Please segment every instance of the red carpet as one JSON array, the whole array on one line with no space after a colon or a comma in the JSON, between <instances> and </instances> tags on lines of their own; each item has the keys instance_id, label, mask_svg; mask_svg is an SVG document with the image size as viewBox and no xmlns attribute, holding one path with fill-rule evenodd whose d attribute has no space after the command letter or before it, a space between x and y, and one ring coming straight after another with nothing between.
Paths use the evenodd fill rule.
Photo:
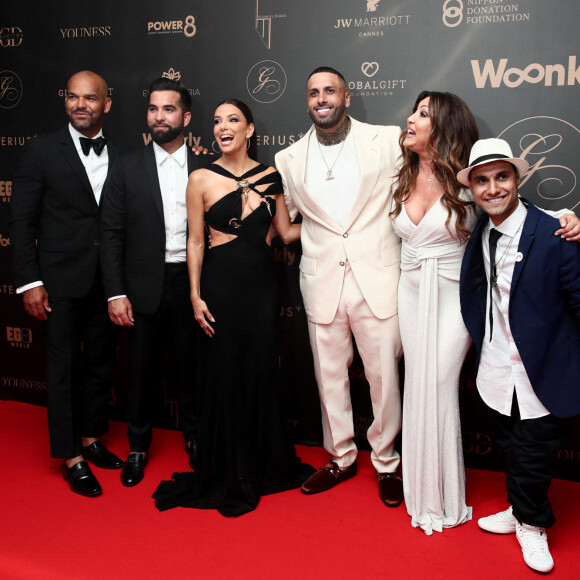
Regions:
<instances>
[{"instance_id":1,"label":"red carpet","mask_svg":"<svg viewBox=\"0 0 580 580\"><path fill-rule=\"evenodd\" d=\"M377 496L377 485L367 452L359 457L359 475L328 493L306 497L297 490L263 498L255 512L232 520L211 511L179 509L161 513L155 509L151 495L160 480L169 478L173 471L188 469L180 433L157 429L144 482L132 489L122 487L118 471L94 470L104 490L102 497L88 499L71 493L60 472L60 462L49 458L45 409L30 405L0 400L0 580L92 580L117 579L130 580L198 578L203 579L306 579L395 578L488 579L532 577L536 574L525 566L515 536L496 536L480 531L474 521L429 537L412 527L403 505L395 510L384 507ZM579 484L556 479L551 487L551 496L558 521L548 534L556 565L551 578L577 578L580 571L578 554L580 503ZM499 473L468 470L468 502L474 507L474 519L505 508L504 475ZM114 423L105 443L122 458L128 451L124 423ZM317 467L327 460L323 449L298 446L299 455Z\"/></svg>"}]
</instances>

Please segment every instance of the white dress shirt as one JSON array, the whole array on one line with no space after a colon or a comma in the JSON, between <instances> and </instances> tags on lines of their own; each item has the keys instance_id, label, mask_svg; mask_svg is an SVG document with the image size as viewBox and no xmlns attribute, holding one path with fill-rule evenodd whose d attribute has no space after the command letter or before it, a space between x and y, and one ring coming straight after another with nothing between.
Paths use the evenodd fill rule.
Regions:
<instances>
[{"instance_id":1,"label":"white dress shirt","mask_svg":"<svg viewBox=\"0 0 580 580\"><path fill-rule=\"evenodd\" d=\"M168 153L154 141L153 145L163 204L166 238L165 259L166 263L186 262L187 228L186 189L188 180L187 151L185 144L172 154Z\"/></svg>"},{"instance_id":2,"label":"white dress shirt","mask_svg":"<svg viewBox=\"0 0 580 580\"><path fill-rule=\"evenodd\" d=\"M86 137L75 129L69 123L69 130L79 156L84 166L94 194L97 204L99 204L103 187L108 173L108 149L106 144L100 155L97 155L92 147L91 148L88 155L84 155L80 142L80 137ZM103 136L101 130L93 139Z\"/></svg>"},{"instance_id":3,"label":"white dress shirt","mask_svg":"<svg viewBox=\"0 0 580 580\"><path fill-rule=\"evenodd\" d=\"M521 419L531 419L545 416L550 413L541 403L533 390L511 332L509 322L509 313L510 291L515 264L526 257L517 251L527 211L520 199L517 210L496 228L502 235L498 240L496 253L497 285L492 292L493 333L491 342L489 338L489 297L487 301L486 316L486 328L477 377L477 387L482 398L488 406L504 415L510 416L515 388ZM482 234L482 245L485 270L489 285L490 266L489 243L489 231L493 225L491 219Z\"/></svg>"},{"instance_id":4,"label":"white dress shirt","mask_svg":"<svg viewBox=\"0 0 580 580\"><path fill-rule=\"evenodd\" d=\"M341 227L346 227L359 188L361 175L353 132L349 131L345 141L335 145L325 146L318 143L316 131L312 131L309 142L305 174L305 182L316 202L330 214ZM334 179L327 181L327 170L331 168Z\"/></svg>"}]
</instances>

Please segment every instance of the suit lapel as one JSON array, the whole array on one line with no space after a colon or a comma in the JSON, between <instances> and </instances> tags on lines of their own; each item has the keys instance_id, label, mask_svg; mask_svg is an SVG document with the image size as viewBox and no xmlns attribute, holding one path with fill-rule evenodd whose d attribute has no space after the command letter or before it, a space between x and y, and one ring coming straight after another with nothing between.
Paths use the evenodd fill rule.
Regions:
<instances>
[{"instance_id":1,"label":"suit lapel","mask_svg":"<svg viewBox=\"0 0 580 580\"><path fill-rule=\"evenodd\" d=\"M108 138L107 139L107 143L108 165L108 171L109 173L112 168L113 164L116 159L118 154L118 150L116 146L112 143L110 142Z\"/></svg>"},{"instance_id":2,"label":"suit lapel","mask_svg":"<svg viewBox=\"0 0 580 580\"><path fill-rule=\"evenodd\" d=\"M149 190L153 198L154 203L164 224L164 218L162 196L159 181L155 156L152 143L151 143L143 150L144 159L144 163L146 170L147 178L149 186Z\"/></svg>"},{"instance_id":3,"label":"suit lapel","mask_svg":"<svg viewBox=\"0 0 580 580\"><path fill-rule=\"evenodd\" d=\"M331 215L322 207L318 203L309 191L306 185L305 180L306 162L311 135L315 129L313 125L305 136L296 144L289 156L289 172L290 176L299 176L295 184L293 190L300 198L301 204L308 210L308 216L313 220L327 227L331 226L333 230L342 231L342 230Z\"/></svg>"},{"instance_id":4,"label":"suit lapel","mask_svg":"<svg viewBox=\"0 0 580 580\"><path fill-rule=\"evenodd\" d=\"M353 205L346 229L348 229L358 216L367 203L371 195L374 190L380 173L381 163L381 152L377 137L378 135L376 129L367 127L358 123L356 120L351 119L353 135L355 140L357 155L361 176L359 188Z\"/></svg>"},{"instance_id":5,"label":"suit lapel","mask_svg":"<svg viewBox=\"0 0 580 580\"><path fill-rule=\"evenodd\" d=\"M520 261L516 261L515 263L510 292L510 296L513 295L522 272L528 260L528 256L535 239L535 232L539 216L539 210L532 206L528 206L528 213L524 222L524 224L518 247L518 253L522 253L522 258Z\"/></svg>"},{"instance_id":6,"label":"suit lapel","mask_svg":"<svg viewBox=\"0 0 580 580\"><path fill-rule=\"evenodd\" d=\"M73 170L81 182L84 188L90 196L96 206L96 198L89 180L84 166L80 158L67 125L62 132L62 137L60 141L60 145L61 153Z\"/></svg>"}]
</instances>

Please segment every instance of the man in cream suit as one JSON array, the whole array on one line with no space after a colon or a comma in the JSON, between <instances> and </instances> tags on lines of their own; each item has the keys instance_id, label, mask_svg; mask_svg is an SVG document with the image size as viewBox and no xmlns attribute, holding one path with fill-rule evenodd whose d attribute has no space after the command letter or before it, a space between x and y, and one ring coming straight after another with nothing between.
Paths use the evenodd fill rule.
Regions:
<instances>
[{"instance_id":1,"label":"man in cream suit","mask_svg":"<svg viewBox=\"0 0 580 580\"><path fill-rule=\"evenodd\" d=\"M400 271L400 240L393 231L389 217L388 199L398 153L399 128L366 125L347 116L350 97L344 78L338 71L328 67L319 67L311 74L307 83L307 98L309 113L314 125L301 140L276 155L276 165L283 178L286 201L292 216L300 212L303 218L301 238L303 253L300 265L300 282L307 318L322 411L324 446L333 459L304 483L301 490L307 494L322 492L355 475L357 450L353 440L354 432L348 371L353 356L352 337L354 333L370 387L374 419L367 433L372 452L371 459L378 476L380 497L387 506L396 507L402 502L402 483L397 471L400 459L394 448L394 440L400 429L400 398L397 363L402 353L397 314L397 288Z\"/></svg>"}]
</instances>

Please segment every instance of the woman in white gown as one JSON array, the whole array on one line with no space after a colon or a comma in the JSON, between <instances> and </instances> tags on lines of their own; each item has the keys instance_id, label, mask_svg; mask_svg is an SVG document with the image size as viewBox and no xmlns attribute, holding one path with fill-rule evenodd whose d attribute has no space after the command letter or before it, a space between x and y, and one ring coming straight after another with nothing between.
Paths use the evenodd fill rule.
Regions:
<instances>
[{"instance_id":1,"label":"woman in white gown","mask_svg":"<svg viewBox=\"0 0 580 580\"><path fill-rule=\"evenodd\" d=\"M400 139L404 159L394 188L392 217L395 230L402 239L401 277L399 285L399 318L405 361L405 375L402 430L402 465L405 503L414 527L421 527L427 534L461 524L471 519L471 508L465 505L465 479L458 400L459 373L470 345L470 339L461 316L459 298L459 275L464 248L476 219L470 193L462 189L455 176L460 169L467 166L471 147L478 138L477 125L466 104L458 97L450 93L422 92L418 97L406 128Z\"/></svg>"}]
</instances>

